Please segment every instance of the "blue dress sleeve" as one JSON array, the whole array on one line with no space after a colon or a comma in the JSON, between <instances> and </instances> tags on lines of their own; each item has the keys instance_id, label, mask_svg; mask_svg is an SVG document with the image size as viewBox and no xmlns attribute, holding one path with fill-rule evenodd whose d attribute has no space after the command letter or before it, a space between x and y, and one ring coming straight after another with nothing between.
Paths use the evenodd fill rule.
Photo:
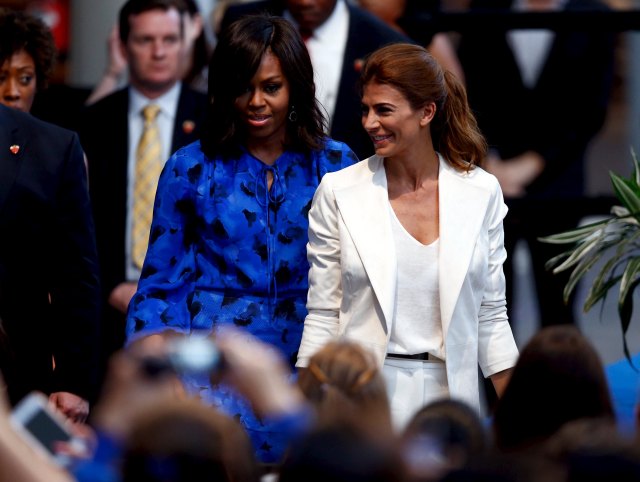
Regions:
<instances>
[{"instance_id":1,"label":"blue dress sleeve","mask_svg":"<svg viewBox=\"0 0 640 482\"><path fill-rule=\"evenodd\" d=\"M359 160L356 155L347 144L331 139L326 139L324 149L316 152L318 163L318 177L319 181L327 172L334 172L359 162Z\"/></svg>"},{"instance_id":2,"label":"blue dress sleeve","mask_svg":"<svg viewBox=\"0 0 640 482\"><path fill-rule=\"evenodd\" d=\"M197 225L198 221L196 201L198 196L198 190L203 187L202 176L205 156L192 154L200 153L199 147L196 152L188 147L177 152L168 160L161 174L156 195L148 249L139 282L137 292L132 299L128 310L126 330L127 342L139 337L170 330L182 333L190 333L189 295L194 292L194 285L197 275L195 254Z\"/></svg>"}]
</instances>

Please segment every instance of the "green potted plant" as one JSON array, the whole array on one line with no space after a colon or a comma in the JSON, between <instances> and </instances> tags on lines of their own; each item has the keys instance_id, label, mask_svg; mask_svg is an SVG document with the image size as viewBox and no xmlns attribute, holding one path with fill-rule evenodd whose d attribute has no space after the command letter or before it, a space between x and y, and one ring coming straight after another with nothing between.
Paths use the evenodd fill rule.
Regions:
<instances>
[{"instance_id":1,"label":"green potted plant","mask_svg":"<svg viewBox=\"0 0 640 482\"><path fill-rule=\"evenodd\" d=\"M618 309L623 335L623 347L626 358L631 361L626 339L626 335L632 316L634 291L640 282L640 165L633 149L632 154L634 168L631 178L624 178L610 171L610 176L615 194L620 204L612 207L611 216L601 221L561 233L540 238L542 242L556 244L571 244L571 248L546 262L546 267L556 273L568 270L572 270L564 291L564 298L566 303L580 279L600 261L603 263L589 290L582 309L587 312L600 301L604 301L607 295L614 287L618 286Z\"/></svg>"}]
</instances>

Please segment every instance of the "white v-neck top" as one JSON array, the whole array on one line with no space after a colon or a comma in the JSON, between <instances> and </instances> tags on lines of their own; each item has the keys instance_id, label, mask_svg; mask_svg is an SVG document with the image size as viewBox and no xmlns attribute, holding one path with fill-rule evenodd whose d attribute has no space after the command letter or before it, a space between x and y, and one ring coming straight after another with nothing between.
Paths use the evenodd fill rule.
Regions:
<instances>
[{"instance_id":1,"label":"white v-neck top","mask_svg":"<svg viewBox=\"0 0 640 482\"><path fill-rule=\"evenodd\" d=\"M412 354L427 352L441 359L445 359L441 319L438 275L439 269L439 239L428 245L424 245L409 234L397 217L389 202L392 231L396 250L397 264L397 285L393 321L387 353Z\"/></svg>"}]
</instances>

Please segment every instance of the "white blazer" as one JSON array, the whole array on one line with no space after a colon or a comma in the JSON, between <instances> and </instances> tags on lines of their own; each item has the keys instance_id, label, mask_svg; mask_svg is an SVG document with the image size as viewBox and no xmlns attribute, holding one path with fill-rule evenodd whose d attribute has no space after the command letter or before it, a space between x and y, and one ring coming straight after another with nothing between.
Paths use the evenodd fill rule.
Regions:
<instances>
[{"instance_id":1,"label":"white blazer","mask_svg":"<svg viewBox=\"0 0 640 482\"><path fill-rule=\"evenodd\" d=\"M385 358L392 324L396 289L397 263L390 218L386 175L382 157L374 156L347 168L324 176L314 197L309 217L309 241L307 249L310 264L307 312L297 366L307 366L309 358L331 339L343 337L357 342L374 352L381 366ZM502 222L507 211L497 179L480 168L465 172L456 171L440 156L439 185L439 286L441 316L449 390L452 398L461 399L480 411L478 364L486 377L515 365L518 352L507 318L503 265L506 255Z\"/></svg>"}]
</instances>

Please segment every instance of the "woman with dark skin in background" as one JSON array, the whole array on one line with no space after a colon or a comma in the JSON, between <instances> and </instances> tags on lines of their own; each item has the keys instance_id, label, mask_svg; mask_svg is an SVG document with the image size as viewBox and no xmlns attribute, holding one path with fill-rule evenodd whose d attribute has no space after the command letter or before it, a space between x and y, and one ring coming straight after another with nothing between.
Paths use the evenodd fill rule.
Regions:
<instances>
[{"instance_id":1,"label":"woman with dark skin in background","mask_svg":"<svg viewBox=\"0 0 640 482\"><path fill-rule=\"evenodd\" d=\"M30 112L37 91L45 88L52 73L55 61L56 50L53 38L49 29L41 20L25 13L0 8L0 103L24 112Z\"/></svg>"}]
</instances>

